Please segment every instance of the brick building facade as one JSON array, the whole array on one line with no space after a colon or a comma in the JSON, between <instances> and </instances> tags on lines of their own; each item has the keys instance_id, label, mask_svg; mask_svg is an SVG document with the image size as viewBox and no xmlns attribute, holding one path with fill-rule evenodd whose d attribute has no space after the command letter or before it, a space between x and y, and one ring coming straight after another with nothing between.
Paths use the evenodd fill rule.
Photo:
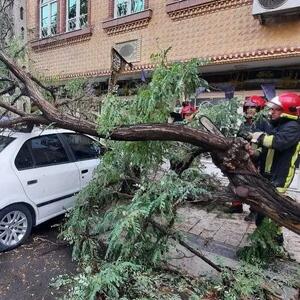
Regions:
<instances>
[{"instance_id":1,"label":"brick building facade","mask_svg":"<svg viewBox=\"0 0 300 300\"><path fill-rule=\"evenodd\" d=\"M27 24L31 42L33 67L48 78L54 77L62 80L80 77L92 77L105 79L109 76L111 48L114 47L123 52L125 57L133 63L134 67L127 77L137 78L142 69L153 69L149 55L172 46L168 57L170 61L183 61L193 58L205 58L210 61L201 71L214 81L232 81L236 74L248 74L255 71L250 77L259 72L262 79L267 80L275 76L278 81L290 76L295 88L300 88L297 83L300 61L300 15L273 18L268 24L262 25L252 14L253 0L149 0L139 1L119 0L122 5L137 2L143 5L136 11L122 11L115 0L27 0ZM53 7L41 8L41 6L54 4L54 16L49 13ZM47 21L48 17L54 20L55 28ZM74 8L76 3L84 13ZM285 88L290 88L288 83Z\"/></svg>"}]
</instances>

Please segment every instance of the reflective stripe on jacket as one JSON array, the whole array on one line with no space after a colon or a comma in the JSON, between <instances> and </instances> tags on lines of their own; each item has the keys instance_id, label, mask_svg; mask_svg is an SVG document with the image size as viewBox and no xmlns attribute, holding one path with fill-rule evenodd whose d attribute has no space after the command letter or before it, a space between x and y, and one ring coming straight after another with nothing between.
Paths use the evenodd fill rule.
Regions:
<instances>
[{"instance_id":1,"label":"reflective stripe on jacket","mask_svg":"<svg viewBox=\"0 0 300 300\"><path fill-rule=\"evenodd\" d=\"M264 176L269 178L274 185L279 188L281 192L284 192L290 185L293 179L295 173L295 169L299 163L300 141L300 121L287 118L282 118L277 126L275 126L269 135L265 135L262 142L264 147L267 151L267 154L262 165L262 172Z\"/></svg>"}]
</instances>

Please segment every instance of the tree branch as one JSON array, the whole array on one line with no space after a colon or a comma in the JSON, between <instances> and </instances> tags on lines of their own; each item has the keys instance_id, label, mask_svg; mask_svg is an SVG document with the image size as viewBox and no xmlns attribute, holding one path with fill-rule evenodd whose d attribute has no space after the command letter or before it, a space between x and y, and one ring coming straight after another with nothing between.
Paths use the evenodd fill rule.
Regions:
<instances>
[{"instance_id":1,"label":"tree branch","mask_svg":"<svg viewBox=\"0 0 300 300\"><path fill-rule=\"evenodd\" d=\"M192 247L177 235L176 235L172 232L170 232L160 224L151 219L149 222L152 226L162 232L164 235L169 236L174 240L178 242L179 244L187 249L201 259L211 266L213 268L219 272L222 272L222 269L210 260L204 256L201 252L197 250Z\"/></svg>"},{"instance_id":2,"label":"tree branch","mask_svg":"<svg viewBox=\"0 0 300 300\"><path fill-rule=\"evenodd\" d=\"M9 82L14 83L13 80L9 79L11 78L4 77L0 77L0 82Z\"/></svg>"},{"instance_id":3,"label":"tree branch","mask_svg":"<svg viewBox=\"0 0 300 300\"><path fill-rule=\"evenodd\" d=\"M47 120L41 116L27 115L23 117L20 117L8 120L0 120L0 128L10 128L15 125L22 124L34 123L35 124L47 124Z\"/></svg>"},{"instance_id":4,"label":"tree branch","mask_svg":"<svg viewBox=\"0 0 300 300\"><path fill-rule=\"evenodd\" d=\"M11 85L5 89L4 90L0 92L0 96L4 95L10 92L15 90L15 85Z\"/></svg>"},{"instance_id":5,"label":"tree branch","mask_svg":"<svg viewBox=\"0 0 300 300\"><path fill-rule=\"evenodd\" d=\"M74 99L68 99L70 98L62 99L57 99L54 104L55 107L58 107L72 103L78 102L79 101L83 99L85 95L83 95L79 97Z\"/></svg>"},{"instance_id":6,"label":"tree branch","mask_svg":"<svg viewBox=\"0 0 300 300\"><path fill-rule=\"evenodd\" d=\"M196 157L205 152L206 152L204 149L200 148L195 148L197 149L193 149L180 161L174 161L176 162L170 161L170 162L172 170L173 170L178 174L180 175L181 174L187 169L190 167Z\"/></svg>"},{"instance_id":7,"label":"tree branch","mask_svg":"<svg viewBox=\"0 0 300 300\"><path fill-rule=\"evenodd\" d=\"M48 87L45 85L39 80L32 75L30 74L28 74L29 76L32 80L34 82L39 86L50 93L53 99L56 100L55 89L50 87Z\"/></svg>"},{"instance_id":8,"label":"tree branch","mask_svg":"<svg viewBox=\"0 0 300 300\"><path fill-rule=\"evenodd\" d=\"M14 107L9 104L6 103L2 101L0 101L0 107L1 107L20 116L24 116L26 115L25 112L22 111L17 109L17 108Z\"/></svg>"}]
</instances>

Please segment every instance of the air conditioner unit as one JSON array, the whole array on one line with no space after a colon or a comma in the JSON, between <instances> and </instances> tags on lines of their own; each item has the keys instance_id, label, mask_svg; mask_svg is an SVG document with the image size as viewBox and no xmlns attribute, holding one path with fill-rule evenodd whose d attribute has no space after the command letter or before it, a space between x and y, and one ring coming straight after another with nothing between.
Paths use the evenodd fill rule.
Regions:
<instances>
[{"instance_id":1,"label":"air conditioner unit","mask_svg":"<svg viewBox=\"0 0 300 300\"><path fill-rule=\"evenodd\" d=\"M300 0L253 0L253 7L252 12L253 16L259 16L264 17L281 14L294 13L300 12Z\"/></svg>"}]
</instances>

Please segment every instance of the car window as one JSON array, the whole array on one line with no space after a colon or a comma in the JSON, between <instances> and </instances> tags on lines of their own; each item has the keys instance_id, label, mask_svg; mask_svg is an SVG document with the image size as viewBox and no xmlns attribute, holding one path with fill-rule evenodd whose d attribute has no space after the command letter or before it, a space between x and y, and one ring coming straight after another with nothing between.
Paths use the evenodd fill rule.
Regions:
<instances>
[{"instance_id":1,"label":"car window","mask_svg":"<svg viewBox=\"0 0 300 300\"><path fill-rule=\"evenodd\" d=\"M92 139L84 135L78 134L63 134L72 150L77 161L81 160L92 159L98 158L100 153L100 148L98 144Z\"/></svg>"},{"instance_id":2,"label":"car window","mask_svg":"<svg viewBox=\"0 0 300 300\"><path fill-rule=\"evenodd\" d=\"M34 163L35 167L39 167L57 164L66 163L70 161L65 150L57 135L48 135L42 136L28 140L24 145L28 144L29 150L32 154L34 159Z\"/></svg>"},{"instance_id":3,"label":"car window","mask_svg":"<svg viewBox=\"0 0 300 300\"><path fill-rule=\"evenodd\" d=\"M18 153L15 160L15 165L18 170L26 169L34 167L34 164L32 156L28 148L28 144L24 144Z\"/></svg>"},{"instance_id":4,"label":"car window","mask_svg":"<svg viewBox=\"0 0 300 300\"><path fill-rule=\"evenodd\" d=\"M11 137L4 136L0 136L0 152L12 142L15 138Z\"/></svg>"}]
</instances>

